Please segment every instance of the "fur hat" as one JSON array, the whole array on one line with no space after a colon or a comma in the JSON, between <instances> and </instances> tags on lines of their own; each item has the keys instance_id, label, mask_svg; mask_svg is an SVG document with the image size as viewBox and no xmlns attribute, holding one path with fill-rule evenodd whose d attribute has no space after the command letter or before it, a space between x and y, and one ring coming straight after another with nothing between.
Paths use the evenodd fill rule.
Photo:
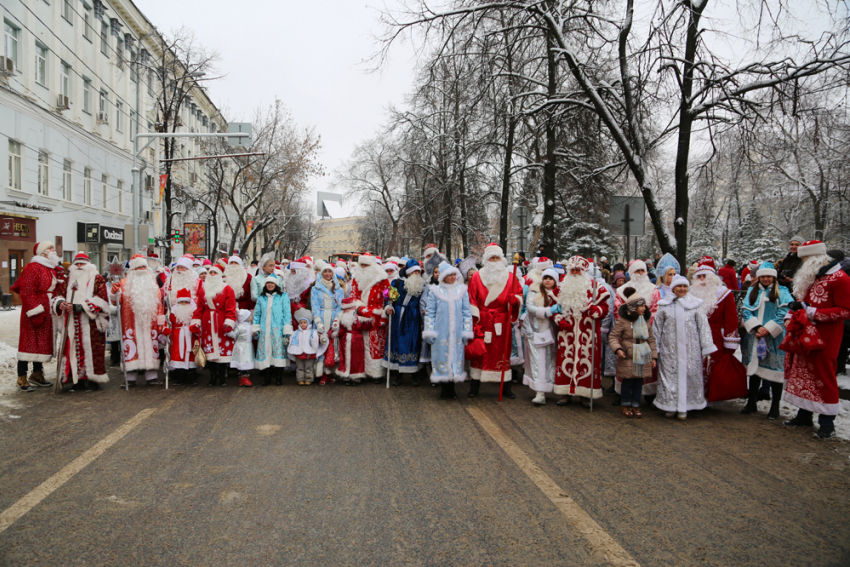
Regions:
<instances>
[{"instance_id":1,"label":"fur hat","mask_svg":"<svg viewBox=\"0 0 850 567\"><path fill-rule=\"evenodd\" d=\"M808 256L821 255L826 255L826 247L824 243L818 240L811 240L806 242L798 248L797 255L801 258Z\"/></svg>"},{"instance_id":2,"label":"fur hat","mask_svg":"<svg viewBox=\"0 0 850 567\"><path fill-rule=\"evenodd\" d=\"M715 263L713 259L709 256L703 256L699 261L695 270L694 275L698 275L701 273L709 272L715 274L717 273Z\"/></svg>"},{"instance_id":3,"label":"fur hat","mask_svg":"<svg viewBox=\"0 0 850 567\"><path fill-rule=\"evenodd\" d=\"M543 271L542 276L543 277L549 277L555 280L556 284L559 280L559 274L552 268L548 268Z\"/></svg>"},{"instance_id":4,"label":"fur hat","mask_svg":"<svg viewBox=\"0 0 850 567\"><path fill-rule=\"evenodd\" d=\"M580 269L583 273L587 273L590 269L591 264L588 260L580 256L577 255L572 257L567 261L567 265L566 267L568 271L575 269Z\"/></svg>"},{"instance_id":5,"label":"fur hat","mask_svg":"<svg viewBox=\"0 0 850 567\"><path fill-rule=\"evenodd\" d=\"M344 280L346 275L346 271L341 267L336 267L335 269L334 267L334 272L337 278Z\"/></svg>"},{"instance_id":6,"label":"fur hat","mask_svg":"<svg viewBox=\"0 0 850 567\"><path fill-rule=\"evenodd\" d=\"M407 277L414 272L421 271L421 267L418 261L412 259L408 259L404 267L401 271L400 275L403 277Z\"/></svg>"},{"instance_id":7,"label":"fur hat","mask_svg":"<svg viewBox=\"0 0 850 567\"><path fill-rule=\"evenodd\" d=\"M438 280L441 284L445 278L450 274L461 275L458 269L452 266L448 262L444 262L439 265L439 275Z\"/></svg>"},{"instance_id":8,"label":"fur hat","mask_svg":"<svg viewBox=\"0 0 850 567\"><path fill-rule=\"evenodd\" d=\"M353 308L356 306L356 298L352 295L342 300L341 305L342 309L345 310Z\"/></svg>"},{"instance_id":9,"label":"fur hat","mask_svg":"<svg viewBox=\"0 0 850 567\"><path fill-rule=\"evenodd\" d=\"M243 261L239 256L234 254L230 257L229 257L227 261L228 265L234 263L236 263L242 266L244 265Z\"/></svg>"},{"instance_id":10,"label":"fur hat","mask_svg":"<svg viewBox=\"0 0 850 567\"><path fill-rule=\"evenodd\" d=\"M73 260L73 264L81 263L90 263L90 258L85 252L79 251L78 251L75 256Z\"/></svg>"},{"instance_id":11,"label":"fur hat","mask_svg":"<svg viewBox=\"0 0 850 567\"><path fill-rule=\"evenodd\" d=\"M383 267L385 271L393 270L397 272L398 270L398 265L394 262L392 262L388 261L387 263L383 264Z\"/></svg>"},{"instance_id":12,"label":"fur hat","mask_svg":"<svg viewBox=\"0 0 850 567\"><path fill-rule=\"evenodd\" d=\"M627 309L631 312L635 312L640 305L646 305L646 301L644 297L636 292L635 288L628 286L623 290L623 295L626 299Z\"/></svg>"},{"instance_id":13,"label":"fur hat","mask_svg":"<svg viewBox=\"0 0 850 567\"><path fill-rule=\"evenodd\" d=\"M690 283L686 277L680 275L676 275L672 280L670 286L671 289L677 287L675 286L684 285L690 288Z\"/></svg>"},{"instance_id":14,"label":"fur hat","mask_svg":"<svg viewBox=\"0 0 850 567\"><path fill-rule=\"evenodd\" d=\"M433 244L428 244L425 248L423 252L423 258L427 257L430 254L435 254L439 255L439 251L436 245L436 244L431 243Z\"/></svg>"},{"instance_id":15,"label":"fur hat","mask_svg":"<svg viewBox=\"0 0 850 567\"><path fill-rule=\"evenodd\" d=\"M494 243L490 243L485 249L482 258L482 262L487 262L493 257L499 257L504 258L504 251L498 244ZM442 274L442 267L441 269L441 276Z\"/></svg>"},{"instance_id":16,"label":"fur hat","mask_svg":"<svg viewBox=\"0 0 850 567\"><path fill-rule=\"evenodd\" d=\"M305 308L301 308L295 311L294 318L297 321L305 320L312 323L313 317L311 311Z\"/></svg>"},{"instance_id":17,"label":"fur hat","mask_svg":"<svg viewBox=\"0 0 850 567\"><path fill-rule=\"evenodd\" d=\"M134 270L143 267L148 267L148 263L146 259L143 255L139 254L134 254L131 258L129 262L129 269Z\"/></svg>"},{"instance_id":18,"label":"fur hat","mask_svg":"<svg viewBox=\"0 0 850 567\"><path fill-rule=\"evenodd\" d=\"M182 257L176 262L176 266L179 267L181 266L191 270L193 267L193 261L190 259L186 257Z\"/></svg>"},{"instance_id":19,"label":"fur hat","mask_svg":"<svg viewBox=\"0 0 850 567\"><path fill-rule=\"evenodd\" d=\"M186 300L191 300L191 295L190 291L186 288L181 288L183 289L178 290L177 296L176 298L178 302L185 299Z\"/></svg>"},{"instance_id":20,"label":"fur hat","mask_svg":"<svg viewBox=\"0 0 850 567\"><path fill-rule=\"evenodd\" d=\"M763 262L756 272L756 277L769 276L777 277L777 271L774 266L771 262Z\"/></svg>"},{"instance_id":21,"label":"fur hat","mask_svg":"<svg viewBox=\"0 0 850 567\"><path fill-rule=\"evenodd\" d=\"M537 269L542 271L553 267L554 262L545 257L541 257L532 259L531 264L532 268Z\"/></svg>"},{"instance_id":22,"label":"fur hat","mask_svg":"<svg viewBox=\"0 0 850 567\"><path fill-rule=\"evenodd\" d=\"M647 271L647 266L645 262L641 260L637 259L629 263L628 272L629 276L633 277L638 270L642 270Z\"/></svg>"},{"instance_id":23,"label":"fur hat","mask_svg":"<svg viewBox=\"0 0 850 567\"><path fill-rule=\"evenodd\" d=\"M368 253L364 253L359 256L358 260L358 264L365 265L376 265L377 261L376 257Z\"/></svg>"},{"instance_id":24,"label":"fur hat","mask_svg":"<svg viewBox=\"0 0 850 567\"><path fill-rule=\"evenodd\" d=\"M51 248L55 248L54 243L49 241L43 241L36 244L33 249L33 254L37 256L42 255L46 251Z\"/></svg>"}]
</instances>

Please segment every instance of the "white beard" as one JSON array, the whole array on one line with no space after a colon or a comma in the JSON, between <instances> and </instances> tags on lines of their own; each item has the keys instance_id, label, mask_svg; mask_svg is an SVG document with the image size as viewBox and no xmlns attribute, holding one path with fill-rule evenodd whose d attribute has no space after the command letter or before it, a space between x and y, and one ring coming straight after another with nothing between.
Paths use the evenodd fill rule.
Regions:
<instances>
[{"instance_id":1,"label":"white beard","mask_svg":"<svg viewBox=\"0 0 850 567\"><path fill-rule=\"evenodd\" d=\"M177 292L183 289L187 289L191 294L193 299L195 298L197 289L197 283L198 279L196 274L192 270L184 272L175 270L170 274L165 286L168 289L169 299L172 305L177 304Z\"/></svg>"},{"instance_id":2,"label":"white beard","mask_svg":"<svg viewBox=\"0 0 850 567\"><path fill-rule=\"evenodd\" d=\"M528 271L527 276L531 281L531 285L538 283L542 281L542 270L536 269L532 269Z\"/></svg>"},{"instance_id":3,"label":"white beard","mask_svg":"<svg viewBox=\"0 0 850 567\"><path fill-rule=\"evenodd\" d=\"M81 269L76 266L72 267L68 276L68 284L70 288L75 283L79 284L79 289L82 290L91 282L95 279L97 272L96 268L91 264L84 264Z\"/></svg>"},{"instance_id":4,"label":"white beard","mask_svg":"<svg viewBox=\"0 0 850 567\"><path fill-rule=\"evenodd\" d=\"M59 265L61 263L61 259L55 251L52 251L47 254L46 258L54 267Z\"/></svg>"},{"instance_id":5,"label":"white beard","mask_svg":"<svg viewBox=\"0 0 850 567\"><path fill-rule=\"evenodd\" d=\"M587 292L591 290L592 282L586 274L574 275L571 274L566 276L560 284L558 299L558 303L561 307L563 315L578 316L589 301Z\"/></svg>"},{"instance_id":6,"label":"white beard","mask_svg":"<svg viewBox=\"0 0 850 567\"><path fill-rule=\"evenodd\" d=\"M506 269L507 263L503 258L500 262L495 262L487 261L485 264L479 271L480 278L483 284L489 289L493 287L503 287L506 283L509 275Z\"/></svg>"},{"instance_id":7,"label":"white beard","mask_svg":"<svg viewBox=\"0 0 850 567\"><path fill-rule=\"evenodd\" d=\"M802 266L800 266L793 279L793 294L796 299L800 301L804 300L811 286L814 282L818 271L825 265L830 262L830 257L826 255L818 255L814 256L804 257Z\"/></svg>"},{"instance_id":8,"label":"white beard","mask_svg":"<svg viewBox=\"0 0 850 567\"><path fill-rule=\"evenodd\" d=\"M226 282L233 290L237 300L242 297L244 290L244 285L248 275L246 269L237 264L229 264L224 271L224 278Z\"/></svg>"},{"instance_id":9,"label":"white beard","mask_svg":"<svg viewBox=\"0 0 850 567\"><path fill-rule=\"evenodd\" d=\"M286 281L286 290L291 301L297 299L306 290L310 287L314 280L312 271L308 269L301 270L296 270L296 274L291 274L291 271Z\"/></svg>"},{"instance_id":10,"label":"white beard","mask_svg":"<svg viewBox=\"0 0 850 567\"><path fill-rule=\"evenodd\" d=\"M648 305L650 304L655 287L649 279L648 274L643 274L641 275L634 275L624 286L632 287L639 295L645 299Z\"/></svg>"},{"instance_id":11,"label":"white beard","mask_svg":"<svg viewBox=\"0 0 850 567\"><path fill-rule=\"evenodd\" d=\"M350 331L356 319L356 314L355 309L347 309L342 312L339 316L339 320L341 325Z\"/></svg>"},{"instance_id":12,"label":"white beard","mask_svg":"<svg viewBox=\"0 0 850 567\"><path fill-rule=\"evenodd\" d=\"M689 294L703 301L699 308L710 317L717 305L717 290L722 286L722 282L719 277L713 274L707 274L705 280L701 281L695 278L695 280L689 289Z\"/></svg>"},{"instance_id":13,"label":"white beard","mask_svg":"<svg viewBox=\"0 0 850 567\"><path fill-rule=\"evenodd\" d=\"M210 273L208 274L204 283L205 299L208 306L212 309L214 309L214 298L223 291L227 284L225 283L222 275Z\"/></svg>"},{"instance_id":14,"label":"white beard","mask_svg":"<svg viewBox=\"0 0 850 567\"><path fill-rule=\"evenodd\" d=\"M156 317L160 300L160 290L153 274L150 270L131 270L126 274L124 289L127 300L138 322L149 324Z\"/></svg>"},{"instance_id":15,"label":"white beard","mask_svg":"<svg viewBox=\"0 0 850 567\"><path fill-rule=\"evenodd\" d=\"M404 284L405 289L408 294L414 297L419 297L424 289L425 283L423 277L417 272L410 274Z\"/></svg>"},{"instance_id":16,"label":"white beard","mask_svg":"<svg viewBox=\"0 0 850 567\"><path fill-rule=\"evenodd\" d=\"M172 307L172 313L178 322L183 325L190 325L194 310L193 304L191 303L180 303Z\"/></svg>"},{"instance_id":17,"label":"white beard","mask_svg":"<svg viewBox=\"0 0 850 567\"><path fill-rule=\"evenodd\" d=\"M381 266L375 265L364 268L360 267L357 274L355 277L359 291L365 293L378 282L384 280L388 279L387 275Z\"/></svg>"}]
</instances>

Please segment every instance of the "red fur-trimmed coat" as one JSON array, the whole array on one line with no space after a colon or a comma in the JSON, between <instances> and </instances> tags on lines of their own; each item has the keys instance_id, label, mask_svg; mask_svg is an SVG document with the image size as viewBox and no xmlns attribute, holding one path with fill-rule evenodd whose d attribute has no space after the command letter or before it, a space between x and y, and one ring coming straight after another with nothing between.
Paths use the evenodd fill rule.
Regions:
<instances>
[{"instance_id":1,"label":"red fur-trimmed coat","mask_svg":"<svg viewBox=\"0 0 850 567\"><path fill-rule=\"evenodd\" d=\"M52 306L53 313L59 317L60 325L68 318L66 342L63 351L63 382L77 382L87 379L100 383L108 382L105 360L105 351L106 345L105 334L109 324L109 301L106 281L97 272L96 266L87 263L82 270L72 265L69 277L56 289L56 297ZM65 314L58 308L63 300L72 304L82 305L83 312Z\"/></svg>"},{"instance_id":2,"label":"red fur-trimmed coat","mask_svg":"<svg viewBox=\"0 0 850 567\"><path fill-rule=\"evenodd\" d=\"M193 350L194 341L199 337L190 331L191 321L187 324L180 322L172 312L168 316L169 327L162 332L170 336L169 358L170 358L169 368L174 369L192 369L197 368Z\"/></svg>"},{"instance_id":3,"label":"red fur-trimmed coat","mask_svg":"<svg viewBox=\"0 0 850 567\"><path fill-rule=\"evenodd\" d=\"M159 337L161 329L165 322L165 317L160 299L160 294L157 294L156 311L150 322L137 321L134 311L124 294L126 279L122 279L120 282L112 284L110 299L113 303L119 303L122 331L122 345L124 357L124 372L155 370L159 368Z\"/></svg>"},{"instance_id":4,"label":"red fur-trimmed coat","mask_svg":"<svg viewBox=\"0 0 850 567\"><path fill-rule=\"evenodd\" d=\"M205 288L199 289L197 307L193 315L192 325L200 327L200 343L208 360L212 362L230 363L235 343L233 338L225 336L225 327L235 328L237 320L237 314L235 294L228 284L208 303Z\"/></svg>"},{"instance_id":5,"label":"red fur-trimmed coat","mask_svg":"<svg viewBox=\"0 0 850 567\"><path fill-rule=\"evenodd\" d=\"M50 362L54 353L54 329L50 307L61 281L57 279L55 268L43 256L35 256L24 268L20 276L10 289L19 294L22 302L20 321L20 329L17 360L27 361Z\"/></svg>"},{"instance_id":6,"label":"red fur-trimmed coat","mask_svg":"<svg viewBox=\"0 0 850 567\"><path fill-rule=\"evenodd\" d=\"M842 338L844 320L850 319L850 278L836 265L823 276L816 279L809 289L804 300L807 307L806 312L825 344L825 348L805 354L798 354L787 352L785 358L785 376L787 380L784 399L797 407L825 415L837 415L839 411L839 391L836 375L838 352Z\"/></svg>"},{"instance_id":7,"label":"red fur-trimmed coat","mask_svg":"<svg viewBox=\"0 0 850 567\"><path fill-rule=\"evenodd\" d=\"M326 366L336 365L336 375L347 380L358 380L366 376L365 361L365 347L364 338L372 322L371 318L358 316L353 310L342 311L334 321L340 323L332 332L332 337L338 339L338 348L335 352L331 346L333 342L329 343L329 348L325 355Z\"/></svg>"},{"instance_id":8,"label":"red fur-trimmed coat","mask_svg":"<svg viewBox=\"0 0 850 567\"><path fill-rule=\"evenodd\" d=\"M367 288L361 290L356 279L353 280L352 293L357 302L356 311L359 317L370 319L370 324L363 333L364 344L367 348L365 352L365 372L369 377L377 378L386 374L382 361L386 353L387 333L387 316L384 310L385 299L384 294L389 287L389 281L386 277L377 281Z\"/></svg>"},{"instance_id":9,"label":"red fur-trimmed coat","mask_svg":"<svg viewBox=\"0 0 850 567\"><path fill-rule=\"evenodd\" d=\"M602 397L601 381L603 352L601 338L601 321L607 316L609 308L609 294L606 287L593 282L592 286L598 289L595 303L593 299L593 288L587 291L588 300L581 314L577 316L558 314L553 318L559 330L556 340L556 370L554 394L578 396L597 399ZM595 354L594 351L594 326L595 328Z\"/></svg>"},{"instance_id":10,"label":"red fur-trimmed coat","mask_svg":"<svg viewBox=\"0 0 850 567\"><path fill-rule=\"evenodd\" d=\"M474 336L483 336L486 350L483 357L471 360L470 379L486 382L501 382L503 363L507 363L505 367L506 379L510 381L511 375L510 360L513 325L518 319L523 297L523 289L519 279L510 273L502 287L494 286L490 289L481 281L480 273L476 272L470 280L468 288L470 307L473 319Z\"/></svg>"},{"instance_id":11,"label":"red fur-trimmed coat","mask_svg":"<svg viewBox=\"0 0 850 567\"><path fill-rule=\"evenodd\" d=\"M245 309L251 311L254 309L256 302L252 300L251 293L251 283L253 276L250 274L246 274L246 278L242 286L241 295L237 300L237 310Z\"/></svg>"},{"instance_id":12,"label":"red fur-trimmed coat","mask_svg":"<svg viewBox=\"0 0 850 567\"><path fill-rule=\"evenodd\" d=\"M721 375L715 375L715 379L729 382L742 383L746 381L746 369L737 360L733 361L728 357L734 357L734 353L740 345L740 337L738 331L739 321L736 302L733 295L729 289L724 286L717 289L717 305L708 317L713 343L718 350L703 359L703 375L706 394L708 394L708 386L715 368L722 369Z\"/></svg>"}]
</instances>

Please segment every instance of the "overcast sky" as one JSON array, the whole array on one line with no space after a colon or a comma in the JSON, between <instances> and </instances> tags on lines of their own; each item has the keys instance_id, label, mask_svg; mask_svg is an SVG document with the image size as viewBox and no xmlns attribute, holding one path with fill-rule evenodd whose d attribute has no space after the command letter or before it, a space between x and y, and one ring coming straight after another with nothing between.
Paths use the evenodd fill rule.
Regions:
<instances>
[{"instance_id":1,"label":"overcast sky","mask_svg":"<svg viewBox=\"0 0 850 567\"><path fill-rule=\"evenodd\" d=\"M303 126L314 126L323 139L320 159L329 174L313 182L314 190L327 190L333 173L350 155L355 144L371 136L384 120L385 110L391 103L400 104L412 81L415 62L408 47L400 43L391 53L391 61L378 73L368 73L366 61L377 49L373 36L380 32L375 3L346 0L311 0L307 2L287 0L242 0L237 3L220 5L200 0L134 0L139 8L160 31L166 33L184 26L193 30L200 44L219 53L218 70L227 77L206 84L213 102L225 110L230 121L249 121L255 108L270 105L277 96L290 109L296 122Z\"/></svg>"}]
</instances>

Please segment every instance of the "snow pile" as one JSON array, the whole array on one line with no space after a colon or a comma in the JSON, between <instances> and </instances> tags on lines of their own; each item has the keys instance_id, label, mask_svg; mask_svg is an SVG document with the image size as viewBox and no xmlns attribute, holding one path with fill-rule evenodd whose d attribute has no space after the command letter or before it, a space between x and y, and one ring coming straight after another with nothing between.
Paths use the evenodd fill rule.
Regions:
<instances>
[{"instance_id":1,"label":"snow pile","mask_svg":"<svg viewBox=\"0 0 850 567\"><path fill-rule=\"evenodd\" d=\"M4 395L9 391L14 391L16 388L16 382L17 362L16 357L17 353L17 349L10 346L4 342L0 342L0 395Z\"/></svg>"},{"instance_id":2,"label":"snow pile","mask_svg":"<svg viewBox=\"0 0 850 567\"><path fill-rule=\"evenodd\" d=\"M840 400L840 406L839 415L837 415L834 422L836 430L836 436L842 439L850 440L850 401L846 400ZM784 401L780 401L780 418L775 422L781 426L784 420L791 419L797 415L798 408ZM764 418L770 409L771 401L762 401L758 403L759 417ZM736 407L741 408L745 405L746 401L742 399L726 402ZM815 416L815 432L817 429L817 416Z\"/></svg>"}]
</instances>

